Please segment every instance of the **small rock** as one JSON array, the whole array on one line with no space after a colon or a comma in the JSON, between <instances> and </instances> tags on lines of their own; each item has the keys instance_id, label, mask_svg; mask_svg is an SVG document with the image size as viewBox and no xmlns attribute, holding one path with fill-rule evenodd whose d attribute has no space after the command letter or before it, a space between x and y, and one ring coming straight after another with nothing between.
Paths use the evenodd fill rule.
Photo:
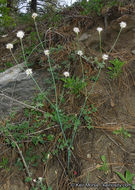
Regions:
<instances>
[{"instance_id":1,"label":"small rock","mask_svg":"<svg viewBox=\"0 0 135 190\"><path fill-rule=\"evenodd\" d=\"M91 38L91 34L83 33L79 39L79 41L83 41L88 39L90 36Z\"/></svg>"},{"instance_id":2,"label":"small rock","mask_svg":"<svg viewBox=\"0 0 135 190\"><path fill-rule=\"evenodd\" d=\"M131 53L135 55L135 49L130 52L133 52Z\"/></svg>"}]
</instances>

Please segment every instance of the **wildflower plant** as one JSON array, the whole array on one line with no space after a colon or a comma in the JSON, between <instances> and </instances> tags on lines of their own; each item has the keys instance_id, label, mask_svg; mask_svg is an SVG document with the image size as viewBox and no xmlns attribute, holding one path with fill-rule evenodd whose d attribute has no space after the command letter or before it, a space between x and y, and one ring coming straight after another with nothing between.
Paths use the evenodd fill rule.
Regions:
<instances>
[{"instance_id":1,"label":"wildflower plant","mask_svg":"<svg viewBox=\"0 0 135 190\"><path fill-rule=\"evenodd\" d=\"M24 50L23 43L22 41L25 35L24 31L18 31L17 36L20 40L24 61L27 68L25 71L26 75L31 77L35 83L40 93L37 98L38 102L32 107L43 108L44 104L43 101L44 99L49 103L51 112L47 111L45 112L42 110L44 120L40 122L39 112L32 109L31 112L25 109L25 113L30 120L30 114L35 117L36 122L34 127L30 128L30 124L29 119L27 122L23 122L21 126L11 125L8 121L7 127L7 131L5 131L7 135L7 140L9 143L8 137L12 133L14 133L12 146L17 147L20 153L23 163L28 174L28 179L32 180L27 164L19 148L18 143L22 140L27 139L27 134L32 133L30 134L36 133L35 127L40 127L43 123L50 127L57 123L60 127L63 137L58 139L58 143L56 147L60 150L64 150L66 147L68 154L68 161L67 166L69 170L70 159L72 151L74 139L78 128L82 123L81 119L84 117L84 120L87 124L89 129L92 128L92 121L90 117L89 117L91 113L95 112L96 109L92 106L90 111L88 108L87 103L89 96L93 90L98 79L100 75L101 71L105 64L105 63L109 58L109 54L105 54L101 54L102 58L102 62L98 65L99 70L95 80L89 92L87 92L87 83L84 71L83 65L84 53L79 46L79 42L78 37L80 30L78 27L74 27L73 30L77 37L77 49L75 54L80 61L82 72L82 78L76 77L69 73L68 69L62 74L64 75L61 80L63 81L63 88L67 90L68 89L70 93L76 95L75 97L81 96L82 91L86 91L83 94L84 98L84 102L80 109L80 113L75 115L75 114L68 115L64 113L60 106L62 102L64 95L64 90L60 99L58 96L58 91L54 74L54 70L52 66L51 57L51 53L50 49L44 49L43 42L41 41L36 21L38 14L33 12L32 17L34 21L37 34L40 44L38 45L42 45L43 53L47 58L52 78L55 95L55 104L50 100L45 93L43 93L37 82L34 78L34 73L31 68L28 68L27 64L28 60L26 57ZM46 135L45 134L41 135L32 137L32 141L35 146L39 143L44 143L44 136L49 141L53 141L55 135ZM103 29L100 27L98 27L97 30L99 34L100 44L100 52L102 53L101 38L101 33ZM14 56L12 52L13 44L8 43L6 46L7 49L9 49L17 64L18 63ZM72 136L69 140L66 135L66 131L72 128ZM105 157L101 157L105 171L107 170L107 166ZM120 25L121 29L118 37L123 29L126 27L126 24L122 22ZM115 43L112 48L110 52L111 52L115 45L118 39L117 38ZM38 183L41 184L42 180L38 179ZM15 130L19 133L14 134ZM20 135L22 131L25 132L21 135ZM54 154L56 153L54 150Z\"/></svg>"},{"instance_id":2,"label":"wildflower plant","mask_svg":"<svg viewBox=\"0 0 135 190\"><path fill-rule=\"evenodd\" d=\"M44 50L44 46L42 41L41 40L38 29L36 19L37 15L38 17L37 13L33 13L32 16L32 17L34 21L36 31L38 38L43 50Z\"/></svg>"},{"instance_id":3,"label":"wildflower plant","mask_svg":"<svg viewBox=\"0 0 135 190\"><path fill-rule=\"evenodd\" d=\"M126 28L127 25L125 21L124 23L123 20L120 24L120 30L116 39L114 43L109 52L110 55L110 53L114 48L118 40L123 29Z\"/></svg>"},{"instance_id":4,"label":"wildflower plant","mask_svg":"<svg viewBox=\"0 0 135 190\"><path fill-rule=\"evenodd\" d=\"M123 135L125 137L123 138L128 138L129 137L130 139L131 135L128 131L129 130L125 130L123 126L118 130L114 130L113 133L113 134L118 135Z\"/></svg>"},{"instance_id":5,"label":"wildflower plant","mask_svg":"<svg viewBox=\"0 0 135 190\"><path fill-rule=\"evenodd\" d=\"M50 54L49 50L45 50L44 52L47 57L48 57L48 61L51 73L53 81L53 83L55 91L56 104L55 105L55 110L57 114L58 119L62 133L65 141L66 143L66 136L64 132L63 127L60 116L59 111L58 102L58 98L57 93L56 84L53 72L50 60Z\"/></svg>"}]
</instances>

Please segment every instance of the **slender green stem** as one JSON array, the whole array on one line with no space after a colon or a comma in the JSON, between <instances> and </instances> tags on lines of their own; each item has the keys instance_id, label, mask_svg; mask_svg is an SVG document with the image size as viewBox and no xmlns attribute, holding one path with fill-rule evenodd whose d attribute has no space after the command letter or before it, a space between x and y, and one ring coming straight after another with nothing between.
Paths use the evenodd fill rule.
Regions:
<instances>
[{"instance_id":1,"label":"slender green stem","mask_svg":"<svg viewBox=\"0 0 135 190\"><path fill-rule=\"evenodd\" d=\"M79 36L77 32L77 49L80 50L79 43Z\"/></svg>"},{"instance_id":2,"label":"slender green stem","mask_svg":"<svg viewBox=\"0 0 135 190\"><path fill-rule=\"evenodd\" d=\"M36 21L34 19L34 22L37 34L39 41L43 49L44 52L44 48L43 43L41 40L38 29Z\"/></svg>"},{"instance_id":3,"label":"slender green stem","mask_svg":"<svg viewBox=\"0 0 135 190\"><path fill-rule=\"evenodd\" d=\"M50 63L50 58L48 55L48 60L51 73L53 81L55 91L56 103L56 108L55 109L57 113L58 118L60 125L63 136L65 140L66 143L67 141L63 128L60 116L59 114L58 105L57 93L55 80L54 75L52 70L51 61Z\"/></svg>"},{"instance_id":4,"label":"slender green stem","mask_svg":"<svg viewBox=\"0 0 135 190\"><path fill-rule=\"evenodd\" d=\"M51 65L50 58L48 55L48 60L51 73L53 81L55 91L56 103L56 107L58 107L57 93L55 80L54 76Z\"/></svg>"},{"instance_id":5,"label":"slender green stem","mask_svg":"<svg viewBox=\"0 0 135 190\"><path fill-rule=\"evenodd\" d=\"M70 150L71 146L69 146L68 149L68 157L67 164L68 170L69 172L69 167L70 161L71 151Z\"/></svg>"},{"instance_id":6,"label":"slender green stem","mask_svg":"<svg viewBox=\"0 0 135 190\"><path fill-rule=\"evenodd\" d=\"M61 95L59 102L59 106L60 106L63 98L64 92L64 87L62 92Z\"/></svg>"},{"instance_id":7,"label":"slender green stem","mask_svg":"<svg viewBox=\"0 0 135 190\"><path fill-rule=\"evenodd\" d=\"M27 63L30 56L31 56L34 51L34 50L38 48L38 46L40 46L42 42L40 43L32 49L32 50L28 57L27 58L26 57ZM45 42L44 40L43 42Z\"/></svg>"},{"instance_id":8,"label":"slender green stem","mask_svg":"<svg viewBox=\"0 0 135 190\"><path fill-rule=\"evenodd\" d=\"M122 30L122 28L121 28L115 41L113 45L108 54L112 53L111 52L114 48L118 40Z\"/></svg>"},{"instance_id":9,"label":"slender green stem","mask_svg":"<svg viewBox=\"0 0 135 190\"><path fill-rule=\"evenodd\" d=\"M82 69L83 79L83 83L85 81L84 70L82 61L82 57L80 56L81 67ZM85 95L87 98L87 87L85 85Z\"/></svg>"},{"instance_id":10,"label":"slender green stem","mask_svg":"<svg viewBox=\"0 0 135 190\"><path fill-rule=\"evenodd\" d=\"M37 82L34 78L32 74L30 74L30 76L35 83L37 87L41 94L42 93L43 93Z\"/></svg>"},{"instance_id":11,"label":"slender green stem","mask_svg":"<svg viewBox=\"0 0 135 190\"><path fill-rule=\"evenodd\" d=\"M17 65L18 64L19 64L12 51L13 50L10 50L11 54L14 59Z\"/></svg>"},{"instance_id":12,"label":"slender green stem","mask_svg":"<svg viewBox=\"0 0 135 190\"><path fill-rule=\"evenodd\" d=\"M24 49L22 41L22 39L20 39L22 51L23 52L24 62L27 68L28 68L27 63L26 57L25 56ZM33 78L32 74L30 75L32 79L35 83L40 92L41 94L42 92L42 90L41 89L34 78Z\"/></svg>"},{"instance_id":13,"label":"slender green stem","mask_svg":"<svg viewBox=\"0 0 135 190\"><path fill-rule=\"evenodd\" d=\"M27 68L28 68L26 59L25 55L24 48L21 37L20 39L22 52L23 53L24 63Z\"/></svg>"},{"instance_id":14,"label":"slender green stem","mask_svg":"<svg viewBox=\"0 0 135 190\"><path fill-rule=\"evenodd\" d=\"M102 55L102 44L101 37L101 33L99 33L99 40L100 52Z\"/></svg>"}]
</instances>

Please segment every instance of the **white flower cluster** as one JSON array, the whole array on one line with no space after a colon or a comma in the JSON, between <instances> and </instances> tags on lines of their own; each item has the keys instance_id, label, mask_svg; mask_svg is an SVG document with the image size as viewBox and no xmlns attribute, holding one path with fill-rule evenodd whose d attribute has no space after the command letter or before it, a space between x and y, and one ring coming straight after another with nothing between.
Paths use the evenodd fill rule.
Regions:
<instances>
[{"instance_id":1,"label":"white flower cluster","mask_svg":"<svg viewBox=\"0 0 135 190\"><path fill-rule=\"evenodd\" d=\"M126 22L123 22L123 20L120 24L121 29L125 28L127 26Z\"/></svg>"},{"instance_id":2,"label":"white flower cluster","mask_svg":"<svg viewBox=\"0 0 135 190\"><path fill-rule=\"evenodd\" d=\"M98 26L97 30L99 33L100 35L101 31L103 31L103 28L99 27Z\"/></svg>"},{"instance_id":3,"label":"white flower cluster","mask_svg":"<svg viewBox=\"0 0 135 190\"><path fill-rule=\"evenodd\" d=\"M42 183L42 182L44 178L42 177L38 177L37 179L33 179L33 182L37 183L38 182Z\"/></svg>"},{"instance_id":4,"label":"white flower cluster","mask_svg":"<svg viewBox=\"0 0 135 190\"><path fill-rule=\"evenodd\" d=\"M65 72L63 73L65 77L69 77L69 72Z\"/></svg>"},{"instance_id":5,"label":"white flower cluster","mask_svg":"<svg viewBox=\"0 0 135 190\"><path fill-rule=\"evenodd\" d=\"M27 77L28 76L32 74L32 69L27 69L25 73L26 73Z\"/></svg>"},{"instance_id":6,"label":"white flower cluster","mask_svg":"<svg viewBox=\"0 0 135 190\"><path fill-rule=\"evenodd\" d=\"M36 20L34 19L38 16L37 13L33 13L32 16L33 19Z\"/></svg>"},{"instance_id":7,"label":"white flower cluster","mask_svg":"<svg viewBox=\"0 0 135 190\"><path fill-rule=\"evenodd\" d=\"M22 31L18 31L17 33L17 37L21 39L24 37L24 32Z\"/></svg>"},{"instance_id":8,"label":"white flower cluster","mask_svg":"<svg viewBox=\"0 0 135 190\"><path fill-rule=\"evenodd\" d=\"M73 30L77 35L80 31L78 27L74 27Z\"/></svg>"},{"instance_id":9,"label":"white flower cluster","mask_svg":"<svg viewBox=\"0 0 135 190\"><path fill-rule=\"evenodd\" d=\"M103 60L108 60L109 56L107 54L103 54L102 57Z\"/></svg>"},{"instance_id":10,"label":"white flower cluster","mask_svg":"<svg viewBox=\"0 0 135 190\"><path fill-rule=\"evenodd\" d=\"M76 53L80 56L84 55L82 54L84 53L80 50Z\"/></svg>"},{"instance_id":11,"label":"white flower cluster","mask_svg":"<svg viewBox=\"0 0 135 190\"><path fill-rule=\"evenodd\" d=\"M44 54L47 56L49 56L50 52L49 50L44 50Z\"/></svg>"},{"instance_id":12,"label":"white flower cluster","mask_svg":"<svg viewBox=\"0 0 135 190\"><path fill-rule=\"evenodd\" d=\"M10 51L13 47L13 44L9 43L6 45L7 50L8 48Z\"/></svg>"}]
</instances>

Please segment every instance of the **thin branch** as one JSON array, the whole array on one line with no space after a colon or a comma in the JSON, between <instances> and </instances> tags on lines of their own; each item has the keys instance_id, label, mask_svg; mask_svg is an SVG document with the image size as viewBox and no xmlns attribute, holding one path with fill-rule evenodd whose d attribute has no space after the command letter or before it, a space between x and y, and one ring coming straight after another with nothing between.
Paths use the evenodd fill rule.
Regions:
<instances>
[{"instance_id":1,"label":"thin branch","mask_svg":"<svg viewBox=\"0 0 135 190\"><path fill-rule=\"evenodd\" d=\"M22 102L15 99L4 94L5 93L0 93L0 96L3 96L13 101L25 106L26 107L31 108L38 111L42 113L46 113L46 112L37 108L35 108L35 107Z\"/></svg>"}]
</instances>

